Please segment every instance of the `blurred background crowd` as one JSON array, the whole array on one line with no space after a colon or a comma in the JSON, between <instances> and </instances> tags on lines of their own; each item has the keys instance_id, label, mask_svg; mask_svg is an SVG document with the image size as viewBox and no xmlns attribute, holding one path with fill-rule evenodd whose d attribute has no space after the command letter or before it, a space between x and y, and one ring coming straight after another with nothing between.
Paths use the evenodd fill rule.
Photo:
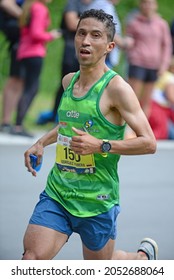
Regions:
<instances>
[{"instance_id":1,"label":"blurred background crowd","mask_svg":"<svg viewBox=\"0 0 174 280\"><path fill-rule=\"evenodd\" d=\"M32 137L34 132L41 129L47 130L58 122L57 110L62 96L63 90L61 83L62 77L70 72L76 72L79 68L74 47L74 38L79 16L83 11L90 9L102 9L113 16L116 27L116 33L114 39L116 43L116 47L106 59L107 66L119 73L133 88L148 119L157 140L174 139L174 28L173 1L147 0L66 0L0 0L0 117L0 133L5 133L13 136ZM126 137L133 137L133 132L128 128Z\"/></svg>"}]
</instances>

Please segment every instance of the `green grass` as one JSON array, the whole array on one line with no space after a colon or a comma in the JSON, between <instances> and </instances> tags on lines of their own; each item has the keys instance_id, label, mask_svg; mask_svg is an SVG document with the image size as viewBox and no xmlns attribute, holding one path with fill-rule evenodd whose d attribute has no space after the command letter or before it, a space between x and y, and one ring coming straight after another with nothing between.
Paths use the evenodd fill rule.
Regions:
<instances>
[{"instance_id":1,"label":"green grass","mask_svg":"<svg viewBox=\"0 0 174 280\"><path fill-rule=\"evenodd\" d=\"M44 61L44 64L40 80L40 86L39 91L27 115L25 122L26 127L34 130L40 128L34 124L39 111L48 110L52 108L53 103L56 90L60 83L60 69L63 50L64 44L62 38L48 44L47 49L47 55ZM2 91L5 81L7 77L9 67L8 48L8 44L2 34L0 34L0 102L2 105ZM56 0L49 4L49 8L52 21L52 25L51 28L58 28L60 24L62 12L66 1L62 0ZM169 25L174 17L174 0L159 0L159 13L168 21ZM124 19L128 13L132 8L136 7L137 0L121 0L119 5L117 7L117 11L121 21L124 25ZM122 69L124 60L124 56L121 61L121 66L114 69L122 74L123 70ZM49 129L51 125L48 125L43 128L45 129ZM0 108L0 114L2 109Z\"/></svg>"}]
</instances>

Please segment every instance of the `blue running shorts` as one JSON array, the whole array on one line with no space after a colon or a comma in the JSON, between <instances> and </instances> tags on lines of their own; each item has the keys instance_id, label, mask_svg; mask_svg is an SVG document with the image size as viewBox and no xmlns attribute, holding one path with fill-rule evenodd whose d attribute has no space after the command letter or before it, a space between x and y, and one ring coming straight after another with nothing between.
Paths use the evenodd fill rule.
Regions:
<instances>
[{"instance_id":1,"label":"blue running shorts","mask_svg":"<svg viewBox=\"0 0 174 280\"><path fill-rule=\"evenodd\" d=\"M88 217L83 218L74 216L67 211L62 205L53 199L48 196L44 190L40 195L40 199L36 206L32 215L29 222L31 224L35 224L47 227L63 233L69 236L74 232L79 234L84 245L90 250L97 251L103 248L109 240L110 238L114 240L116 237L117 232L116 229L116 218L120 211L120 206L118 205L113 206L108 212L103 213L96 216Z\"/></svg>"}]
</instances>

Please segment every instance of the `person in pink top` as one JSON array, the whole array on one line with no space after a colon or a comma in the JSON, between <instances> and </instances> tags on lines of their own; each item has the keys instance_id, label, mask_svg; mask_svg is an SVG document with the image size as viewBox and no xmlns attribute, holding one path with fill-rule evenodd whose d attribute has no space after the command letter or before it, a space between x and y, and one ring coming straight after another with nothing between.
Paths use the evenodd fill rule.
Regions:
<instances>
[{"instance_id":1,"label":"person in pink top","mask_svg":"<svg viewBox=\"0 0 174 280\"><path fill-rule=\"evenodd\" d=\"M50 24L50 19L48 7L45 5L51 0L26 0L23 8L23 12L20 18L20 26L21 30L19 46L17 54L17 58L21 61L22 68L24 71L24 87L22 95L19 100L17 108L16 125L11 129L11 134L15 135L26 136L30 137L31 135L24 129L23 125L24 119L33 100L38 90L39 84L39 79L41 72L43 63L43 59L46 54L46 43L51 41L60 37L62 35L57 30L53 30L49 32L47 30Z\"/></svg>"},{"instance_id":2,"label":"person in pink top","mask_svg":"<svg viewBox=\"0 0 174 280\"><path fill-rule=\"evenodd\" d=\"M139 0L139 9L128 23L126 27L126 35L131 37L134 41L133 47L128 49L127 48L128 71L128 83L131 85L138 97L142 106L144 112L148 117L150 108L151 96L154 86L156 80L169 66L172 50L172 44L171 40L170 29L167 22L157 13L158 4L156 0Z\"/></svg>"}]
</instances>

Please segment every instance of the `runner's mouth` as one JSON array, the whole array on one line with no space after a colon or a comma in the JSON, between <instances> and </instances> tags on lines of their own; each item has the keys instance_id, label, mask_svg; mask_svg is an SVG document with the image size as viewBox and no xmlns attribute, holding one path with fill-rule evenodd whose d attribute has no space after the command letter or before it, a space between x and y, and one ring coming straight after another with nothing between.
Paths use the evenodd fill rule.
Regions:
<instances>
[{"instance_id":1,"label":"runner's mouth","mask_svg":"<svg viewBox=\"0 0 174 280\"><path fill-rule=\"evenodd\" d=\"M90 54L90 51L87 49L80 49L80 54L86 55Z\"/></svg>"}]
</instances>

